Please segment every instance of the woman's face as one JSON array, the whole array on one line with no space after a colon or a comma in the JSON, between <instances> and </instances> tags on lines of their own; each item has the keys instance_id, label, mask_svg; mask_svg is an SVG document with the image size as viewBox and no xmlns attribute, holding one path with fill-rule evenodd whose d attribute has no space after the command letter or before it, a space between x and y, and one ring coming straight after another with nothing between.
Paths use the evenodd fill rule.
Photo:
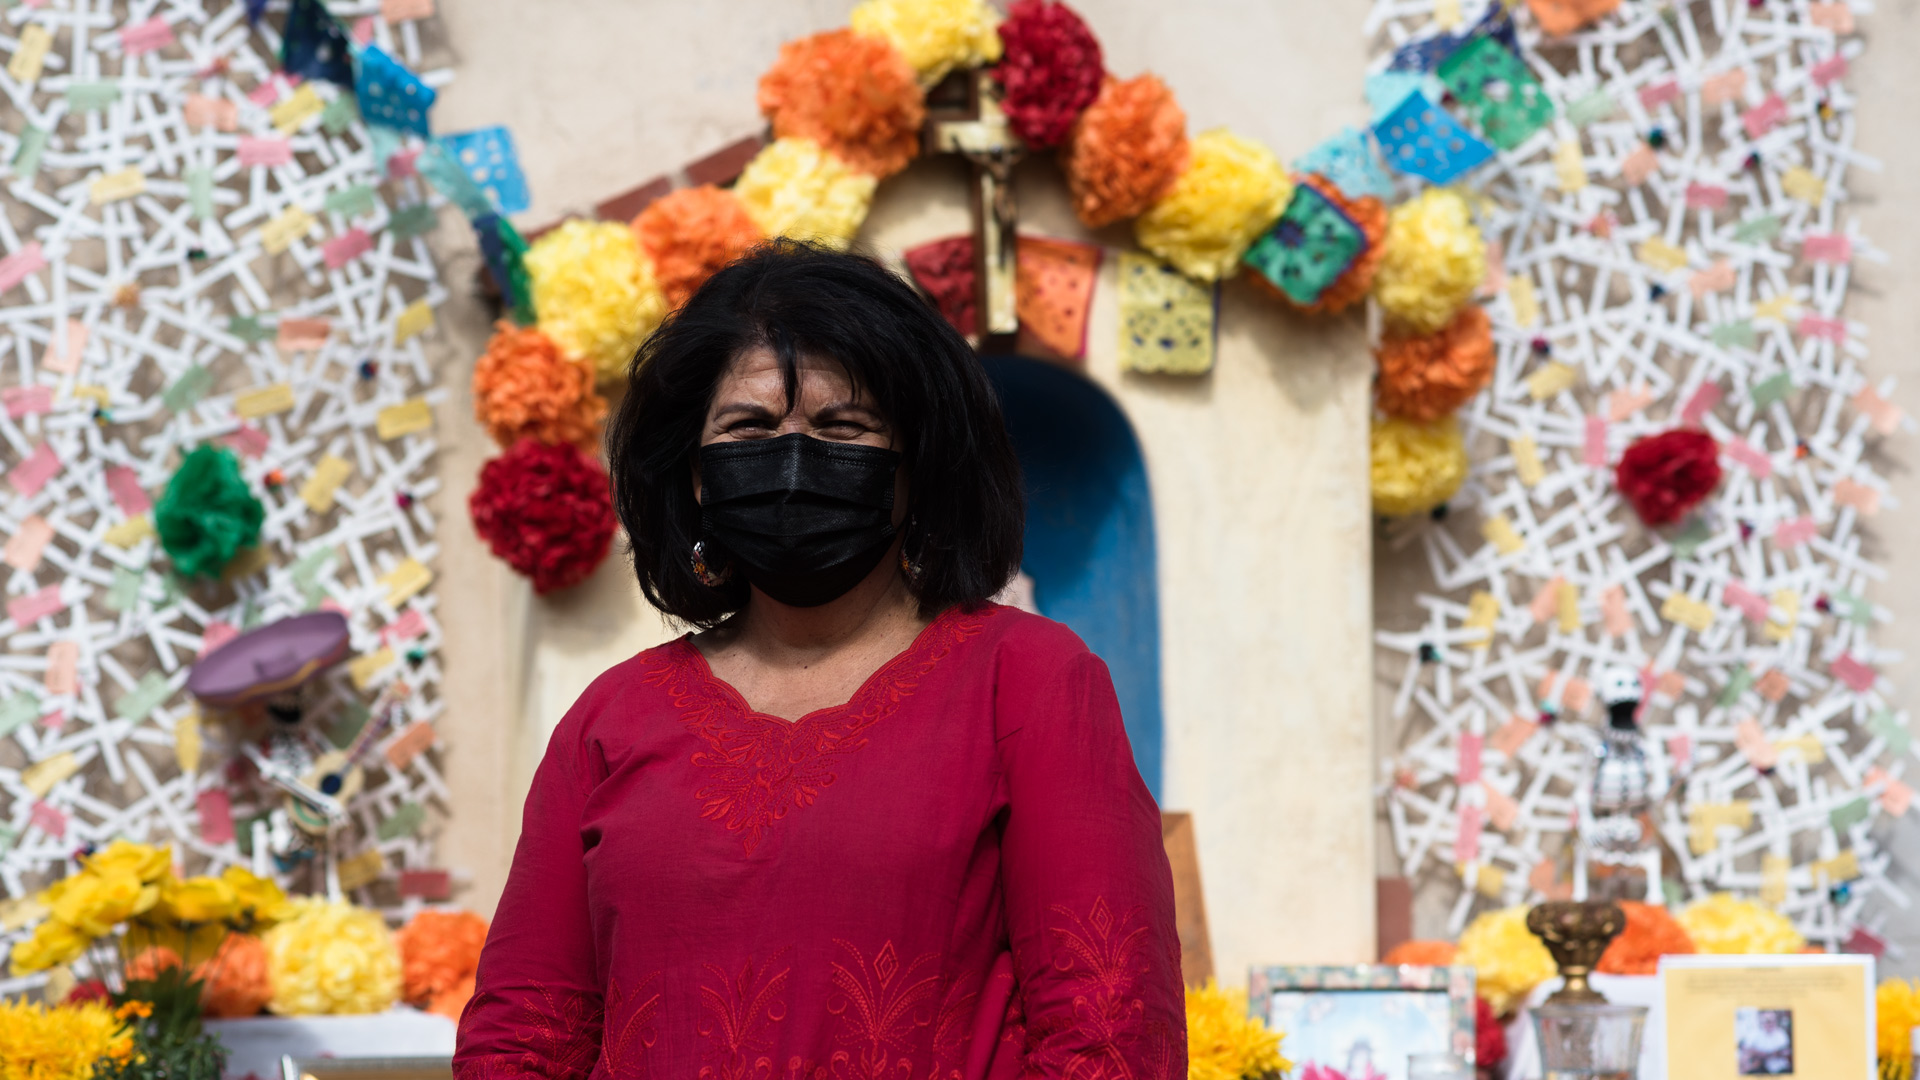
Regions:
<instances>
[{"instance_id":1,"label":"woman's face","mask_svg":"<svg viewBox=\"0 0 1920 1080\"><path fill-rule=\"evenodd\" d=\"M784 378L777 355L769 347L757 346L736 356L723 375L709 405L699 445L773 438L798 433L830 442L854 443L893 450L893 432L885 417L836 361L803 355L797 361L798 384L792 408L788 408ZM894 520L898 526L905 517L907 505L907 479L904 467L896 474ZM695 500L700 500L702 488L696 459L692 477Z\"/></svg>"}]
</instances>

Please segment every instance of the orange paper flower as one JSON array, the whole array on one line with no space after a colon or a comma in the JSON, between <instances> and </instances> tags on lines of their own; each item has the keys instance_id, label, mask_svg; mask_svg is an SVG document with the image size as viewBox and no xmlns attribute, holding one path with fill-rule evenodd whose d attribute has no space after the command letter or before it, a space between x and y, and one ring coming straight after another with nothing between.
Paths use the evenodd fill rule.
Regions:
<instances>
[{"instance_id":1,"label":"orange paper flower","mask_svg":"<svg viewBox=\"0 0 1920 1080\"><path fill-rule=\"evenodd\" d=\"M1453 943L1435 940L1411 940L1395 946L1383 958L1382 963L1389 965L1435 966L1449 966L1454 962L1458 949Z\"/></svg>"},{"instance_id":2,"label":"orange paper flower","mask_svg":"<svg viewBox=\"0 0 1920 1080\"><path fill-rule=\"evenodd\" d=\"M182 966L181 956L172 949L162 946L152 946L138 951L126 961L124 969L125 978L130 981L154 980L164 970Z\"/></svg>"},{"instance_id":3,"label":"orange paper flower","mask_svg":"<svg viewBox=\"0 0 1920 1080\"><path fill-rule=\"evenodd\" d=\"M843 29L820 33L781 45L778 61L761 78L758 91L759 108L770 121L776 138L799 138L813 140L857 170L882 179L901 170L918 153L921 127L925 117L924 96L911 65L888 40Z\"/></svg>"},{"instance_id":4,"label":"orange paper flower","mask_svg":"<svg viewBox=\"0 0 1920 1080\"><path fill-rule=\"evenodd\" d=\"M1098 227L1139 215L1166 193L1185 169L1189 153L1184 114L1167 85L1151 73L1124 81L1107 78L1098 97L1078 118L1060 157L1078 217L1089 227Z\"/></svg>"},{"instance_id":5,"label":"orange paper flower","mask_svg":"<svg viewBox=\"0 0 1920 1080\"><path fill-rule=\"evenodd\" d=\"M677 190L647 206L631 223L643 251L653 265L655 278L672 310L681 307L713 273L741 256L766 237L733 192L708 185Z\"/></svg>"},{"instance_id":6,"label":"orange paper flower","mask_svg":"<svg viewBox=\"0 0 1920 1080\"><path fill-rule=\"evenodd\" d=\"M212 958L200 966L195 974L205 982L202 998L204 1015L217 1018L242 1018L258 1015L272 997L265 947L261 939L251 934L233 933L228 935Z\"/></svg>"},{"instance_id":7,"label":"orange paper flower","mask_svg":"<svg viewBox=\"0 0 1920 1080\"><path fill-rule=\"evenodd\" d=\"M1689 955L1696 951L1692 938L1666 909L1639 902L1621 901L1620 905L1626 916L1626 928L1612 941L1599 962L1597 970L1605 974L1650 975L1657 973L1659 958L1663 955Z\"/></svg>"},{"instance_id":8,"label":"orange paper flower","mask_svg":"<svg viewBox=\"0 0 1920 1080\"><path fill-rule=\"evenodd\" d=\"M452 986L431 996L426 1007L428 1012L458 1021L466 1005L473 995L477 978L470 974Z\"/></svg>"},{"instance_id":9,"label":"orange paper flower","mask_svg":"<svg viewBox=\"0 0 1920 1080\"><path fill-rule=\"evenodd\" d=\"M1478 393L1492 378L1495 360L1489 317L1478 305L1467 305L1445 328L1431 335L1405 337L1388 333L1374 351L1379 367L1376 391L1378 406L1386 414L1426 424L1450 414Z\"/></svg>"},{"instance_id":10,"label":"orange paper flower","mask_svg":"<svg viewBox=\"0 0 1920 1080\"><path fill-rule=\"evenodd\" d=\"M476 914L464 911L444 911L428 909L421 912L394 936L402 958L405 999L417 1002L427 1001L458 987L465 981L471 994L471 983L488 930L488 921Z\"/></svg>"},{"instance_id":11,"label":"orange paper flower","mask_svg":"<svg viewBox=\"0 0 1920 1080\"><path fill-rule=\"evenodd\" d=\"M571 444L591 451L597 443L607 404L594 389L592 369L564 355L554 341L536 327L519 327L502 320L477 363L471 381L476 415L503 448L527 436L547 444Z\"/></svg>"}]
</instances>

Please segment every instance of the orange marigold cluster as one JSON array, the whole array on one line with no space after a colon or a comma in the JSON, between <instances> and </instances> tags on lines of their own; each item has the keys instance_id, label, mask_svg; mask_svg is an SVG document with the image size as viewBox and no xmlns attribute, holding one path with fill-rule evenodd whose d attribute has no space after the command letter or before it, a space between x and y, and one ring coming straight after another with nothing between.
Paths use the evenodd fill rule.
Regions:
<instances>
[{"instance_id":1,"label":"orange marigold cluster","mask_svg":"<svg viewBox=\"0 0 1920 1080\"><path fill-rule=\"evenodd\" d=\"M1612 941L1596 967L1600 973L1624 975L1649 975L1657 973L1659 958L1663 955L1689 955L1697 951L1687 932L1666 909L1639 902L1621 901L1620 905L1626 916L1626 926L1622 933Z\"/></svg>"},{"instance_id":2,"label":"orange marigold cluster","mask_svg":"<svg viewBox=\"0 0 1920 1080\"><path fill-rule=\"evenodd\" d=\"M1060 157L1078 217L1089 227L1098 227L1139 215L1166 193L1186 167L1189 153L1184 114L1167 85L1151 73L1128 80L1106 79L1098 97L1078 118Z\"/></svg>"},{"instance_id":3,"label":"orange marigold cluster","mask_svg":"<svg viewBox=\"0 0 1920 1080\"><path fill-rule=\"evenodd\" d=\"M408 1001L429 1002L460 988L464 984L470 997L473 977L488 930L488 921L473 912L429 910L422 911L394 936L402 959L404 996Z\"/></svg>"},{"instance_id":4,"label":"orange marigold cluster","mask_svg":"<svg viewBox=\"0 0 1920 1080\"><path fill-rule=\"evenodd\" d=\"M1388 415L1426 424L1451 414L1478 393L1493 377L1495 356L1488 314L1476 305L1467 305L1438 333L1420 336L1386 335L1374 351L1379 368L1375 396L1380 409Z\"/></svg>"},{"instance_id":5,"label":"orange marigold cluster","mask_svg":"<svg viewBox=\"0 0 1920 1080\"><path fill-rule=\"evenodd\" d=\"M1393 947L1381 961L1388 965L1434 966L1448 966L1454 962L1458 949L1453 943L1435 940L1409 940Z\"/></svg>"},{"instance_id":6,"label":"orange marigold cluster","mask_svg":"<svg viewBox=\"0 0 1920 1080\"><path fill-rule=\"evenodd\" d=\"M673 310L681 307L712 274L741 256L766 237L733 192L708 184L674 191L650 204L630 223L644 253L652 263L655 279Z\"/></svg>"},{"instance_id":7,"label":"orange marigold cluster","mask_svg":"<svg viewBox=\"0 0 1920 1080\"><path fill-rule=\"evenodd\" d=\"M565 355L551 338L536 327L520 327L502 320L474 369L471 386L477 418L503 448L527 437L548 444L569 444L591 450L596 445L608 405L594 388L592 368Z\"/></svg>"},{"instance_id":8,"label":"orange marigold cluster","mask_svg":"<svg viewBox=\"0 0 1920 1080\"><path fill-rule=\"evenodd\" d=\"M759 80L758 107L771 123L776 138L801 138L816 142L855 169L883 179L902 169L917 153L925 112L924 95L906 58L887 40L840 28L782 44L777 62Z\"/></svg>"},{"instance_id":9,"label":"orange marigold cluster","mask_svg":"<svg viewBox=\"0 0 1920 1080\"><path fill-rule=\"evenodd\" d=\"M256 935L235 932L228 935L210 960L200 965L196 973L205 983L202 996L204 1014L216 1018L243 1018L258 1015L272 997L265 944Z\"/></svg>"}]
</instances>

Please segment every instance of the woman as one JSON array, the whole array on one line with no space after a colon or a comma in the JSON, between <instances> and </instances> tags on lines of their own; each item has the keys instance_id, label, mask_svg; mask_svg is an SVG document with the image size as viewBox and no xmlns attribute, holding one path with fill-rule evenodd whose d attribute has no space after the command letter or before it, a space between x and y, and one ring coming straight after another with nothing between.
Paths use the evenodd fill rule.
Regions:
<instances>
[{"instance_id":1,"label":"woman","mask_svg":"<svg viewBox=\"0 0 1920 1080\"><path fill-rule=\"evenodd\" d=\"M1184 1009L1170 879L1154 804L1136 772L1106 668L1062 625L986 602L1018 569L1023 512L1016 462L988 381L968 345L899 279L868 259L777 242L719 272L642 348L608 441L615 497L642 590L656 607L703 630L641 654L599 677L557 727L528 797L520 843L462 1026L455 1070L462 1080L502 1075L808 1080L818 1078L1185 1077Z\"/></svg>"}]
</instances>

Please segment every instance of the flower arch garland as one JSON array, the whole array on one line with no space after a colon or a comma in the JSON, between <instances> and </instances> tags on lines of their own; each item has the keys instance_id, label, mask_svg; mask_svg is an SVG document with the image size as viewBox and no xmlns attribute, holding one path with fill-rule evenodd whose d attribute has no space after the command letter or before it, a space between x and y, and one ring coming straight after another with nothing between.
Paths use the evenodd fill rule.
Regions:
<instances>
[{"instance_id":1,"label":"flower arch garland","mask_svg":"<svg viewBox=\"0 0 1920 1080\"><path fill-rule=\"evenodd\" d=\"M953 70L991 65L1010 125L1031 151L1055 150L1079 219L1091 229L1131 219L1137 244L1187 277L1208 286L1248 267L1265 293L1311 316L1338 314L1371 295L1385 316L1389 336L1382 348L1394 378L1378 397L1382 420L1374 434L1376 508L1384 514L1423 513L1450 498L1466 475L1465 450L1449 416L1491 377L1488 321L1468 310L1486 274L1485 246L1464 197L1435 187L1389 212L1378 194L1342 190L1331 169L1290 171L1268 147L1222 128L1193 135L1171 89L1152 73L1121 79L1105 69L1098 40L1074 9L1056 0L1016 0L1003 19L982 0L862 0L847 26L785 43L758 85L758 105L773 135L728 188L708 183L676 190L648 204L630 223L573 219L540 236L524 254L526 300L537 322L525 329L503 323L474 378L480 418L509 447L502 385L552 386L559 381L551 367L517 378L501 362L565 357L603 383L620 378L642 339L716 271L763 239L788 236L844 248L862 226L878 185L919 155L926 91ZM544 432L574 432L597 423L603 407L589 390ZM482 532L498 550L542 542L488 514ZM496 507L502 496L483 482L474 506ZM579 581L604 554L574 548L590 564L565 579ZM535 432L535 438L576 444L581 440Z\"/></svg>"}]
</instances>

